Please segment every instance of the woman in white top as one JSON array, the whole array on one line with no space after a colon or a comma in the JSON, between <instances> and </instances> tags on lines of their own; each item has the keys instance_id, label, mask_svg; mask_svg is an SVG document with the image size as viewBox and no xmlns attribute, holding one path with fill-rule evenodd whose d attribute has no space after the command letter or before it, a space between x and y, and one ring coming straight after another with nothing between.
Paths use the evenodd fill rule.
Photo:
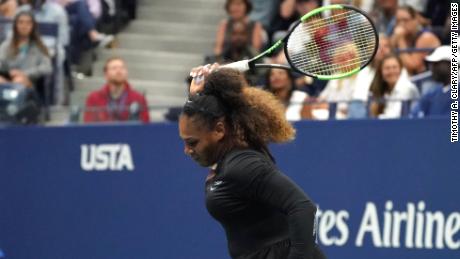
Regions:
<instances>
[{"instance_id":1,"label":"woman in white top","mask_svg":"<svg viewBox=\"0 0 460 259\"><path fill-rule=\"evenodd\" d=\"M286 109L285 115L287 120L292 121L298 121L302 119L311 118L308 106L304 104L307 101L308 95L307 93L297 90L295 90L294 79L292 75L289 71L282 69L270 69L267 73L266 84L265 89L271 92L285 105Z\"/></svg>"},{"instance_id":2,"label":"woman in white top","mask_svg":"<svg viewBox=\"0 0 460 259\"><path fill-rule=\"evenodd\" d=\"M347 78L329 81L326 87L320 95L320 101L333 102L337 103L337 108L335 116L336 119L361 119L367 117L367 104L370 91L370 86L375 76L375 72L378 65L385 56L391 53L390 39L383 34L379 34L379 44L377 52L371 63L357 74ZM317 119L325 119L329 118L328 105L317 105L312 112L314 117Z\"/></svg>"},{"instance_id":3,"label":"woman in white top","mask_svg":"<svg viewBox=\"0 0 460 259\"><path fill-rule=\"evenodd\" d=\"M373 117L384 118L400 118L404 101L412 101L418 99L420 95L415 85L410 80L407 71L403 68L403 64L400 58L394 54L390 54L383 58L377 69L375 77L371 85L372 96L374 101L371 103L370 112Z\"/></svg>"},{"instance_id":4,"label":"woman in white top","mask_svg":"<svg viewBox=\"0 0 460 259\"><path fill-rule=\"evenodd\" d=\"M348 116L348 102L352 101L352 96L357 84L358 75L356 74L350 77L337 80L333 80L329 81L325 88L321 93L319 97L320 104L315 107L314 116L317 119L325 119L329 118L329 103L336 103L337 106L335 116L336 119L346 119ZM342 64L341 72L345 73L356 68L360 64L355 64L352 66L346 65L349 60L358 60L359 58L360 52L356 44L349 42L335 49L346 49L346 52L337 52L333 51L333 64ZM322 110L321 114L318 110Z\"/></svg>"}]
</instances>

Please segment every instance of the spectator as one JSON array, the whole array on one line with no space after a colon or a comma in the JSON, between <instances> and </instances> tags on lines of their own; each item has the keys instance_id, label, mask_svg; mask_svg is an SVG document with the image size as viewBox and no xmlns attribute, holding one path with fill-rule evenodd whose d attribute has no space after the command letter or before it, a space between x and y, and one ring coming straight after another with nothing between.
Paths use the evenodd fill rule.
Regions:
<instances>
[{"instance_id":1,"label":"spectator","mask_svg":"<svg viewBox=\"0 0 460 259\"><path fill-rule=\"evenodd\" d=\"M0 82L4 83L8 82L20 84L30 88L36 86L39 80L44 78L44 76L51 74L52 70L51 62L48 54L48 50L41 39L37 29L37 25L33 16L30 12L19 12L16 16L13 22L13 34L11 38L3 42L0 47L0 57L1 71Z\"/></svg>"},{"instance_id":2,"label":"spectator","mask_svg":"<svg viewBox=\"0 0 460 259\"><path fill-rule=\"evenodd\" d=\"M216 62L221 63L228 63L245 59L252 58L256 52L252 48L250 42L250 37L248 28L247 24L241 21L234 21L230 30L230 42L223 51L222 54L216 57L215 60L210 60L205 63L212 63Z\"/></svg>"},{"instance_id":3,"label":"spectator","mask_svg":"<svg viewBox=\"0 0 460 259\"><path fill-rule=\"evenodd\" d=\"M86 111L84 115L84 122L91 122L125 121L130 120L130 108L137 104L140 110L140 120L145 123L149 123L149 113L147 103L145 97L137 91L133 90L131 86L128 82L128 72L124 60L115 57L107 60L104 68L105 76L107 83L99 90L97 90L89 94L86 101Z\"/></svg>"},{"instance_id":4,"label":"spectator","mask_svg":"<svg viewBox=\"0 0 460 259\"><path fill-rule=\"evenodd\" d=\"M384 35L386 34L379 34L379 45L376 54L370 64L361 71L358 74L355 81L356 85L353 87L352 98L351 96L352 101L349 105L348 110L348 118L352 118L354 119L367 117L367 110L366 106L370 92L370 86L375 76L378 64L382 61L384 57L390 54L392 50L391 49L390 42L389 38Z\"/></svg>"},{"instance_id":5,"label":"spectator","mask_svg":"<svg viewBox=\"0 0 460 259\"><path fill-rule=\"evenodd\" d=\"M294 81L293 75L288 70L280 69L273 69L273 68L267 71L266 80L266 84L265 89L271 92L285 105L286 109L285 114L287 120L292 121L297 121L302 119L311 117L309 110L309 106L303 104L307 101L308 95L301 91L295 90Z\"/></svg>"},{"instance_id":6,"label":"spectator","mask_svg":"<svg viewBox=\"0 0 460 259\"><path fill-rule=\"evenodd\" d=\"M256 21L260 22L265 29L265 30L269 29L271 23L275 15L277 6L278 4L278 0L250 0L252 4L253 8L249 16L251 21Z\"/></svg>"},{"instance_id":7,"label":"spectator","mask_svg":"<svg viewBox=\"0 0 460 259\"><path fill-rule=\"evenodd\" d=\"M214 63L216 62L222 64L229 63L245 59L249 59L255 56L256 53L252 47L250 43L250 38L248 29L247 24L241 21L236 21L232 24L230 40L230 44L224 50L221 55L217 56L208 56L204 59L206 64ZM245 73L246 79L252 84L256 84L260 76L259 70L254 73Z\"/></svg>"},{"instance_id":8,"label":"spectator","mask_svg":"<svg viewBox=\"0 0 460 259\"><path fill-rule=\"evenodd\" d=\"M393 47L399 50L406 50L410 48L421 49L432 49L441 45L440 41L434 33L425 28L423 28L418 19L419 13L409 6L398 7L397 14L397 24L395 28L394 33L391 39ZM427 54L427 51L419 51L411 52L406 51L400 52L400 57L405 67L408 71L410 75L418 74L426 70L424 59Z\"/></svg>"},{"instance_id":9,"label":"spectator","mask_svg":"<svg viewBox=\"0 0 460 259\"><path fill-rule=\"evenodd\" d=\"M92 15L86 2L82 0L47 0L56 3L62 6L67 12L69 18L69 22L72 28L70 39L70 59L72 64L79 64L82 53L91 49L96 46L105 47L109 45L114 39L113 35L106 35L96 30L96 21ZM34 2L39 0L28 0Z\"/></svg>"},{"instance_id":10,"label":"spectator","mask_svg":"<svg viewBox=\"0 0 460 259\"><path fill-rule=\"evenodd\" d=\"M216 37L216 41L214 50L214 54L217 56L221 55L224 50L227 49L231 41L231 30L234 22L239 21L244 22L247 26L251 40L251 45L253 49L257 52L259 52L262 46L263 42L263 36L264 32L261 23L259 22L250 21L248 15L251 12L252 6L249 0L227 0L225 6L228 17L220 22L217 33Z\"/></svg>"},{"instance_id":11,"label":"spectator","mask_svg":"<svg viewBox=\"0 0 460 259\"><path fill-rule=\"evenodd\" d=\"M275 42L282 38L286 35L288 29L303 15L320 6L320 2L317 0L286 0L281 3L280 8L280 14L281 20L278 20L278 24L274 24L274 29L278 31L273 32L272 41ZM282 64L287 63L286 57L282 51L280 51L273 58L273 62L278 64ZM287 24L288 21L292 23Z\"/></svg>"},{"instance_id":12,"label":"spectator","mask_svg":"<svg viewBox=\"0 0 460 259\"><path fill-rule=\"evenodd\" d=\"M279 4L278 11L270 26L267 30L270 38L274 42L278 38L282 37L286 32L291 24L296 21L299 17L299 15L296 11L296 0L282 0ZM273 37L276 33L278 36Z\"/></svg>"},{"instance_id":13,"label":"spectator","mask_svg":"<svg viewBox=\"0 0 460 259\"><path fill-rule=\"evenodd\" d=\"M431 91L422 96L420 100L411 112L412 117L446 116L449 116L451 111L451 79L450 75L451 69L451 56L452 50L450 46L440 46L433 53L425 58L426 61L430 63L430 69L432 73L433 80L441 84Z\"/></svg>"},{"instance_id":14,"label":"spectator","mask_svg":"<svg viewBox=\"0 0 460 259\"><path fill-rule=\"evenodd\" d=\"M371 85L371 90L373 98L370 109L371 116L381 118L401 118L403 107L403 101L412 101L419 98L419 94L417 88L410 80L400 58L393 54L391 54L383 58L383 59L377 68L376 75Z\"/></svg>"},{"instance_id":15,"label":"spectator","mask_svg":"<svg viewBox=\"0 0 460 259\"><path fill-rule=\"evenodd\" d=\"M68 47L70 39L70 28L67 14L64 8L58 4L47 1L37 1L23 0L25 3L20 6L19 11L32 11L37 22L40 23L55 23L58 27L58 35L44 35L42 39L44 43L48 48L51 57L53 57L54 69L56 75L53 87L53 91L54 103L61 104L65 103L66 95L66 91L64 81L64 63L66 59L66 48Z\"/></svg>"},{"instance_id":16,"label":"spectator","mask_svg":"<svg viewBox=\"0 0 460 259\"><path fill-rule=\"evenodd\" d=\"M17 11L29 11L34 13L34 16L37 22L41 22L56 23L58 26L58 36L57 41L61 47L66 47L69 43L70 30L69 25L68 17L65 9L59 5L55 3L48 1L27 0L23 0L21 5ZM50 50L54 50L55 42L56 39L44 39L45 43Z\"/></svg>"},{"instance_id":17,"label":"spectator","mask_svg":"<svg viewBox=\"0 0 460 259\"><path fill-rule=\"evenodd\" d=\"M376 7L372 15L378 31L379 33L383 33L389 37L393 34L394 27L396 26L396 14L398 7L398 0L376 0Z\"/></svg>"},{"instance_id":18,"label":"spectator","mask_svg":"<svg viewBox=\"0 0 460 259\"><path fill-rule=\"evenodd\" d=\"M335 119L344 119L348 118L348 104L352 99L353 92L358 85L358 76L356 73L355 75L342 79L328 81L326 87L319 96L320 102L336 103L337 107L335 115ZM333 54L333 63L338 64L345 63L349 60L354 60L358 59L359 51L354 43L346 43L335 49L341 50L346 49L346 52L340 51ZM314 117L317 119L326 119L329 115L329 104L323 103L315 107ZM358 63L353 66L342 67L341 72L344 73L360 67ZM325 111L319 112L322 108Z\"/></svg>"}]
</instances>

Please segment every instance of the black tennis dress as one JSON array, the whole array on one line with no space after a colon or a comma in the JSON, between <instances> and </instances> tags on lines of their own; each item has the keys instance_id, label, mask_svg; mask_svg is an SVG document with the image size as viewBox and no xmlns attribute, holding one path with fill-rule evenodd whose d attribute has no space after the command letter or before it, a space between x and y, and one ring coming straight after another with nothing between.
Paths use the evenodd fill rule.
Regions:
<instances>
[{"instance_id":1,"label":"black tennis dress","mask_svg":"<svg viewBox=\"0 0 460 259\"><path fill-rule=\"evenodd\" d=\"M298 186L286 176L279 171L269 157L262 153L247 149L230 151L218 164L215 177L206 181L206 205L209 212L216 220L220 222L225 230L228 243L228 247L231 257L235 259L321 259L326 258L315 242L315 216L316 208L314 204Z\"/></svg>"}]
</instances>

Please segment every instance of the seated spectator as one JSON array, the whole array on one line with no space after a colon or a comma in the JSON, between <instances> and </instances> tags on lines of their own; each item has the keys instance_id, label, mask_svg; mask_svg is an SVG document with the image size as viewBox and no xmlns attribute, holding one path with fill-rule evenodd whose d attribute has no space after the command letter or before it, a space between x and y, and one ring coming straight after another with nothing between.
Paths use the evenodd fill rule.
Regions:
<instances>
[{"instance_id":1,"label":"seated spectator","mask_svg":"<svg viewBox=\"0 0 460 259\"><path fill-rule=\"evenodd\" d=\"M252 47L250 43L250 37L247 24L241 21L236 21L232 23L230 39L230 44L228 44L221 54L217 56L207 56L205 59L205 63L208 64L218 62L216 63L224 64L233 62L245 59L250 59L256 55L256 51ZM257 83L260 76L259 70L254 73L245 73L246 79L253 84Z\"/></svg>"},{"instance_id":2,"label":"seated spectator","mask_svg":"<svg viewBox=\"0 0 460 259\"><path fill-rule=\"evenodd\" d=\"M50 23L56 23L58 26L58 36L57 40L58 44L62 47L66 47L69 43L70 30L69 25L68 17L65 9L59 5L55 3L48 1L36 2L36 0L23 0L23 4L18 8L18 11L28 11L33 12L35 18L37 22ZM48 39L45 37L44 41L50 50L54 50L55 43L56 39Z\"/></svg>"},{"instance_id":3,"label":"seated spectator","mask_svg":"<svg viewBox=\"0 0 460 259\"><path fill-rule=\"evenodd\" d=\"M320 0L284 0L279 3L279 10L277 15L270 26L269 35L272 42L275 42L280 39L286 35L288 29L303 15L316 8L320 6Z\"/></svg>"},{"instance_id":4,"label":"seated spectator","mask_svg":"<svg viewBox=\"0 0 460 259\"><path fill-rule=\"evenodd\" d=\"M13 22L13 34L11 38L3 42L0 47L0 58L1 70L0 82L4 83L8 82L20 84L30 88L35 86L39 80L52 73L52 68L47 48L43 43L38 32L36 23L33 16L30 12L19 12L16 16Z\"/></svg>"},{"instance_id":5,"label":"seated spectator","mask_svg":"<svg viewBox=\"0 0 460 259\"><path fill-rule=\"evenodd\" d=\"M389 37L393 34L393 31L396 25L396 14L398 7L398 0L376 0L374 11L371 14L372 17L379 33L383 33Z\"/></svg>"},{"instance_id":6,"label":"seated spectator","mask_svg":"<svg viewBox=\"0 0 460 259\"><path fill-rule=\"evenodd\" d=\"M273 69L273 68L266 72L267 74L265 89L271 92L285 105L286 109L285 113L287 120L292 121L298 121L304 118L309 118L311 117L308 106L303 104L307 101L308 95L301 91L295 90L294 79L290 71L282 69Z\"/></svg>"},{"instance_id":7,"label":"seated spectator","mask_svg":"<svg viewBox=\"0 0 460 259\"><path fill-rule=\"evenodd\" d=\"M391 53L391 49L390 42L389 38L384 35L386 34L379 34L379 45L376 54L370 64L358 73L355 80L356 84L353 88L352 97L351 96L352 102L348 106L348 118L356 119L361 118L367 118L367 106L368 98L370 94L370 87L373 80L375 76L377 67L379 63L383 60L383 58Z\"/></svg>"},{"instance_id":8,"label":"seated spectator","mask_svg":"<svg viewBox=\"0 0 460 259\"><path fill-rule=\"evenodd\" d=\"M446 116L450 116L452 99L451 98L451 79L450 75L451 69L451 56L452 50L450 46L440 46L433 53L424 59L429 63L432 74L433 80L441 84L422 96L420 100L411 112L412 117Z\"/></svg>"},{"instance_id":9,"label":"seated spectator","mask_svg":"<svg viewBox=\"0 0 460 259\"><path fill-rule=\"evenodd\" d=\"M131 85L128 82L128 72L124 61L120 58L109 58L104 67L105 76L107 83L99 90L97 90L89 94L86 101L86 110L84 116L84 122L91 122L127 121L130 120L130 109L135 105L139 107L140 114L139 118L142 122L147 123L150 121L149 112L146 100L144 96L138 92L132 89Z\"/></svg>"},{"instance_id":10,"label":"seated spectator","mask_svg":"<svg viewBox=\"0 0 460 259\"><path fill-rule=\"evenodd\" d=\"M335 119L344 119L348 118L348 104L352 99L353 92L358 85L358 75L356 74L346 78L328 81L326 86L319 96L318 100L323 103L316 105L313 113L314 119L327 119L329 116L329 106L326 102L331 103L336 103L337 107L335 115ZM346 64L350 60L354 60L358 59L359 51L354 43L346 43L335 48L338 52L333 51L333 64ZM354 69L359 68L359 64L355 64L352 66L342 66L340 72L345 73ZM346 52L342 51L346 48Z\"/></svg>"},{"instance_id":11,"label":"seated spectator","mask_svg":"<svg viewBox=\"0 0 460 259\"><path fill-rule=\"evenodd\" d=\"M69 22L72 28L70 38L70 59L72 64L79 64L82 52L89 50L97 46L105 47L109 45L114 39L113 35L106 35L96 30L96 21L92 15L86 2L82 0L47 0L49 1L61 5L67 12L69 18ZM35 6L36 1L41 1L39 0L28 0L32 6Z\"/></svg>"},{"instance_id":12,"label":"seated spectator","mask_svg":"<svg viewBox=\"0 0 460 259\"><path fill-rule=\"evenodd\" d=\"M271 40L273 42L277 41L285 36L289 27L293 25L301 16L311 11L320 6L321 0L283 0L279 6L279 14L272 24ZM295 83L296 89L306 92L311 97L317 97L321 91L325 88L327 81L319 80L297 74L293 74L296 76ZM286 64L287 60L283 50L279 50L271 59L268 63L282 64Z\"/></svg>"},{"instance_id":13,"label":"seated spectator","mask_svg":"<svg viewBox=\"0 0 460 259\"><path fill-rule=\"evenodd\" d=\"M396 18L397 16L397 24L395 28L394 33L391 39L393 47L399 50L404 50L412 48L421 49L434 49L442 44L435 34L427 29L422 27L418 18L419 14L410 6L398 7ZM404 51L400 53L400 57L405 67L408 71L410 75L418 74L426 70L424 59L429 51L420 51L410 52Z\"/></svg>"},{"instance_id":14,"label":"seated spectator","mask_svg":"<svg viewBox=\"0 0 460 259\"><path fill-rule=\"evenodd\" d=\"M278 8L273 20L272 20L270 25L267 29L268 36L273 44L273 35L276 33L283 35L285 31L287 31L290 25L298 19L298 15L295 10L296 0L283 0L279 2Z\"/></svg>"},{"instance_id":15,"label":"seated spectator","mask_svg":"<svg viewBox=\"0 0 460 259\"><path fill-rule=\"evenodd\" d=\"M284 0L280 5L280 18L274 23L272 28L274 29L271 41L275 42L285 37L289 28L294 25L301 16L317 8L320 4L318 0ZM278 64L282 64L287 63L285 55L283 51L279 51L272 57L272 62Z\"/></svg>"},{"instance_id":16,"label":"seated spectator","mask_svg":"<svg viewBox=\"0 0 460 259\"><path fill-rule=\"evenodd\" d=\"M251 0L252 6L253 6L252 10L249 15L251 21L256 21L261 23L265 30L269 29L271 23L274 17L277 10L276 9L278 4L278 0Z\"/></svg>"},{"instance_id":17,"label":"seated spectator","mask_svg":"<svg viewBox=\"0 0 460 259\"><path fill-rule=\"evenodd\" d=\"M370 107L370 113L372 117L385 118L401 118L403 106L403 101L412 101L419 98L419 93L415 85L410 80L400 58L394 54L390 54L384 58L377 68L376 75L371 85L371 89L373 100Z\"/></svg>"},{"instance_id":18,"label":"seated spectator","mask_svg":"<svg viewBox=\"0 0 460 259\"><path fill-rule=\"evenodd\" d=\"M216 37L216 41L214 50L214 54L217 56L221 55L224 50L227 49L230 44L231 40L231 28L233 27L233 23L237 21L244 22L247 26L249 32L251 45L253 49L257 52L259 52L263 44L263 34L264 34L262 26L260 22L250 21L248 15L251 12L252 6L249 0L227 0L225 6L228 17L220 22L217 33Z\"/></svg>"},{"instance_id":19,"label":"seated spectator","mask_svg":"<svg viewBox=\"0 0 460 259\"><path fill-rule=\"evenodd\" d=\"M55 63L54 70L56 75L54 83L52 96L54 97L53 103L61 104L65 103L66 95L66 91L64 81L64 66L66 58L66 48L68 47L70 39L70 28L67 14L64 8L58 4L48 1L36 2L28 0L23 0L25 3L20 6L19 11L29 11L33 12L35 18L38 23L52 23L57 24L58 30L57 35L45 35L41 38L46 46L47 46L54 65ZM35 5L31 4L35 3Z\"/></svg>"},{"instance_id":20,"label":"seated spectator","mask_svg":"<svg viewBox=\"0 0 460 259\"><path fill-rule=\"evenodd\" d=\"M244 59L252 58L255 54L255 52L252 48L250 42L250 37L248 28L247 24L241 21L234 21L230 30L230 41L229 43L220 55L216 56L213 60L209 60L205 63L212 63L217 62L222 64L237 61Z\"/></svg>"},{"instance_id":21,"label":"seated spectator","mask_svg":"<svg viewBox=\"0 0 460 259\"><path fill-rule=\"evenodd\" d=\"M318 98L318 103L314 105L313 118L321 120L327 119L330 117L329 110L329 106L331 102L337 105L335 116L336 119L348 119L348 103L353 99L351 99L354 88L357 84L357 77L358 76L354 75L347 78L336 80L329 81L324 89L320 94Z\"/></svg>"}]
</instances>

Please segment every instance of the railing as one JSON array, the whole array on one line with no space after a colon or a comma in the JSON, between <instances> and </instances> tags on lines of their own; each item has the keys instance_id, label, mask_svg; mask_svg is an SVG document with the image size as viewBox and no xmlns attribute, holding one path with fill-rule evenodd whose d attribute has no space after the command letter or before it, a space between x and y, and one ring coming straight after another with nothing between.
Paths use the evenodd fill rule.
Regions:
<instances>
[{"instance_id":1,"label":"railing","mask_svg":"<svg viewBox=\"0 0 460 259\"><path fill-rule=\"evenodd\" d=\"M400 116L396 118L407 118L409 115L411 106L418 100L394 100L386 99L374 100L362 101L357 100L349 101L326 102L322 101L309 100L303 103L290 103L293 104L298 104L309 107L313 110L326 110L328 114L327 120L335 120L338 107L339 104L346 103L350 109L354 104L355 108L358 104L364 111L363 116L353 117L353 119L364 119L371 118L370 113L370 107L372 102L383 103L397 102L402 104ZM72 106L69 113L69 117L68 121L71 123L87 123L89 122L84 122L83 116L85 112L94 113L105 113L109 114L122 112L128 115L125 120L109 120L91 121L90 123L136 122L140 120L141 107L136 103L134 103L129 106L121 107L114 109L107 107L89 107L89 108L78 106ZM165 112L163 115L164 121L176 121L181 111L182 107L160 106L148 106L149 112L161 111ZM306 118L314 120L320 118Z\"/></svg>"}]
</instances>

